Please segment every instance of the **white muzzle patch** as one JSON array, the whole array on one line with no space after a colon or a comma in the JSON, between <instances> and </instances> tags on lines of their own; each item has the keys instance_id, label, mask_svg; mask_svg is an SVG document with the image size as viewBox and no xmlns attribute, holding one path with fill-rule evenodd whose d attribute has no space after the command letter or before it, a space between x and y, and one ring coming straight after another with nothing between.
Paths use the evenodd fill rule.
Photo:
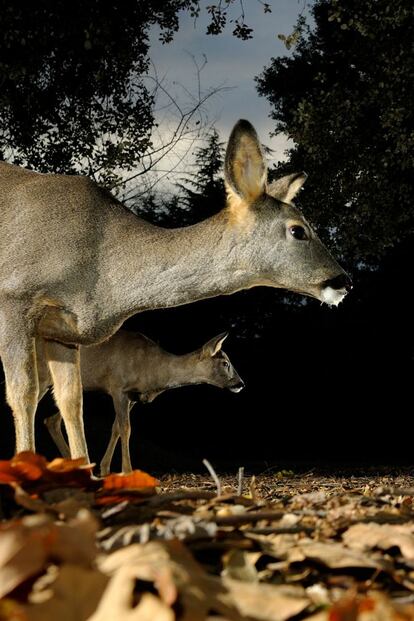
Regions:
<instances>
[{"instance_id":1,"label":"white muzzle patch","mask_svg":"<svg viewBox=\"0 0 414 621\"><path fill-rule=\"evenodd\" d=\"M344 287L340 289L335 289L329 286L322 289L320 298L322 303L326 303L330 306L338 306L341 301L343 300L347 293L347 291Z\"/></svg>"}]
</instances>

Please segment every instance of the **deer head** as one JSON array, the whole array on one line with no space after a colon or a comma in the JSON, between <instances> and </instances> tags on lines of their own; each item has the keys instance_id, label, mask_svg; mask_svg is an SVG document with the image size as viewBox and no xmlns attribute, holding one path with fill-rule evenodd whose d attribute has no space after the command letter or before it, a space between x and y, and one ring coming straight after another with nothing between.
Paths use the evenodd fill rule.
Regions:
<instances>
[{"instance_id":1,"label":"deer head","mask_svg":"<svg viewBox=\"0 0 414 621\"><path fill-rule=\"evenodd\" d=\"M221 349L224 341L228 335L228 331L209 340L194 356L194 374L196 377L203 378L203 383L207 383L220 388L226 388L235 393L240 392L244 387L244 383L227 356Z\"/></svg>"},{"instance_id":2,"label":"deer head","mask_svg":"<svg viewBox=\"0 0 414 621\"><path fill-rule=\"evenodd\" d=\"M248 121L240 120L233 129L228 144L225 161L225 178L227 194L229 220L239 229L241 235L250 236L251 243L245 245L245 265L254 265L255 273L260 276L255 283L289 290L310 296L330 305L338 305L352 286L350 278L332 257L302 214L292 203L306 179L305 173L290 174L267 185L267 170L260 143L253 127Z\"/></svg>"}]
</instances>

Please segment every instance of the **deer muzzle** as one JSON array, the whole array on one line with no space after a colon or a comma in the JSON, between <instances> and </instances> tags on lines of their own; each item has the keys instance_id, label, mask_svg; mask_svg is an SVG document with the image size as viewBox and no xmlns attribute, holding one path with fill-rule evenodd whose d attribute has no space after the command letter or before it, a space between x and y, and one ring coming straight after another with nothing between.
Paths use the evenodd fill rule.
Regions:
<instances>
[{"instance_id":1,"label":"deer muzzle","mask_svg":"<svg viewBox=\"0 0 414 621\"><path fill-rule=\"evenodd\" d=\"M229 388L230 391L235 393L239 393L245 387L245 383L240 379L236 384L230 387Z\"/></svg>"},{"instance_id":2,"label":"deer muzzle","mask_svg":"<svg viewBox=\"0 0 414 621\"><path fill-rule=\"evenodd\" d=\"M327 280L322 284L320 297L321 301L331 306L337 306L343 300L346 295L352 288L352 279L344 272L332 278Z\"/></svg>"}]
</instances>

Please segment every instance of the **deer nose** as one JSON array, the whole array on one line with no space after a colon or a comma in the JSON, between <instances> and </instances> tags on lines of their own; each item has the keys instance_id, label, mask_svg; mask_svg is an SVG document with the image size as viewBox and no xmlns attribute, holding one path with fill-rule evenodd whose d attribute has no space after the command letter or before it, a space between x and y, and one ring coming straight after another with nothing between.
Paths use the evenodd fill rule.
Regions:
<instances>
[{"instance_id":1,"label":"deer nose","mask_svg":"<svg viewBox=\"0 0 414 621\"><path fill-rule=\"evenodd\" d=\"M344 289L348 292L352 289L353 286L351 278L345 273L343 273L333 278L327 280L323 283L325 287L330 287L335 290Z\"/></svg>"},{"instance_id":2,"label":"deer nose","mask_svg":"<svg viewBox=\"0 0 414 621\"><path fill-rule=\"evenodd\" d=\"M240 379L238 382L230 387L230 391L233 392L237 393L241 391L245 386L245 385L244 381Z\"/></svg>"}]
</instances>

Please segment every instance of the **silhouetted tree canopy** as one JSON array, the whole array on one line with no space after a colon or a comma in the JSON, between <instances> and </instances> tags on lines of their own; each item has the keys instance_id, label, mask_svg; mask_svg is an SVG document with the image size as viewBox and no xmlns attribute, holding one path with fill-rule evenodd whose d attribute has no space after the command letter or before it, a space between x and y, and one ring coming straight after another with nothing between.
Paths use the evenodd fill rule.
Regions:
<instances>
[{"instance_id":1,"label":"silhouetted tree canopy","mask_svg":"<svg viewBox=\"0 0 414 621\"><path fill-rule=\"evenodd\" d=\"M41 171L70 172L81 169L86 172L106 169L108 175L116 167L130 167L148 143L152 123L151 98L140 77L148 69L148 28L157 22L167 33L178 28L177 10L190 5L189 0L138 1L123 3L100 0L87 2L62 0L14 3L3 0L0 4L0 28L2 35L0 42L0 149L9 161L25 164Z\"/></svg>"},{"instance_id":2,"label":"silhouetted tree canopy","mask_svg":"<svg viewBox=\"0 0 414 621\"><path fill-rule=\"evenodd\" d=\"M218 212L225 206L225 193L223 176L224 156L225 152L224 143L220 142L218 132L213 128L207 137L205 146L197 148L194 154L193 172L182 179L180 183L176 184L180 191L180 202L186 210L186 220L190 223L202 220Z\"/></svg>"},{"instance_id":3,"label":"silhouetted tree canopy","mask_svg":"<svg viewBox=\"0 0 414 621\"><path fill-rule=\"evenodd\" d=\"M224 158L224 143L220 142L217 130L213 127L205 138L205 146L197 147L193 153L194 161L185 177L182 178L180 183L175 183L178 193L158 191L151 191L140 197L139 201L133 206L133 210L148 219L165 227L172 227L187 226L203 220L222 210L225 204L225 194L223 174Z\"/></svg>"},{"instance_id":4,"label":"silhouetted tree canopy","mask_svg":"<svg viewBox=\"0 0 414 621\"><path fill-rule=\"evenodd\" d=\"M259 93L270 101L276 132L286 132L295 142L288 164L282 165L281 170L303 169L310 175L304 191L307 214L354 260L379 257L385 249L413 231L414 223L412 204L413 187L414 121L413 109L414 83L414 6L411 0L363 2L356 0L317 0L312 9L315 25L309 30L301 20L297 46L291 57L274 58L257 80Z\"/></svg>"},{"instance_id":5,"label":"silhouetted tree canopy","mask_svg":"<svg viewBox=\"0 0 414 621\"><path fill-rule=\"evenodd\" d=\"M161 41L168 43L178 28L180 10L187 10L196 19L200 11L200 0L132 0L126 3L115 0L70 0L39 0L35 2L0 0L0 158L45 172L82 172L95 175L100 181L110 186L120 179L116 172L131 170L150 144L150 132L154 122L152 111L152 95L143 79L148 69L148 33L151 26L159 25ZM230 4L236 13L239 2L232 0L223 8L220 3L201 7L210 14L211 25L221 13L221 27L208 30L211 34L222 33ZM243 12L236 15L233 35L242 38L246 25Z\"/></svg>"}]
</instances>

